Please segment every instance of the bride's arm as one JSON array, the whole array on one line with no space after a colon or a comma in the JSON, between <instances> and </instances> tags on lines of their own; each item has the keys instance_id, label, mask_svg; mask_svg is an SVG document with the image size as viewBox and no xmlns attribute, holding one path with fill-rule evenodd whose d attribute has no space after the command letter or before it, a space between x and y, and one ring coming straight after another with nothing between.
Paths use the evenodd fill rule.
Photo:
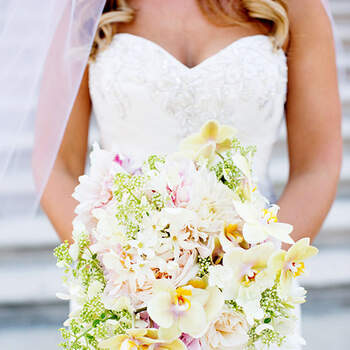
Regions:
<instances>
[{"instance_id":1,"label":"bride's arm","mask_svg":"<svg viewBox=\"0 0 350 350\"><path fill-rule=\"evenodd\" d=\"M338 91L335 58L331 26L320 0L301 1L295 0L289 2L290 6L289 13L291 24L291 38L288 53L289 81L286 109L290 170L288 183L279 202L281 209L279 217L281 221L288 222L294 225L293 238L296 240L305 236L315 238L334 200L340 171L342 154L341 125L341 105Z\"/></svg>"},{"instance_id":2,"label":"bride's arm","mask_svg":"<svg viewBox=\"0 0 350 350\"><path fill-rule=\"evenodd\" d=\"M66 129L59 152L47 185L42 197L41 204L61 239L71 241L72 227L72 221L74 217L74 212L77 202L72 198L72 194L76 185L78 184L78 177L84 173L87 146L89 123L91 108L88 86L88 74L86 70L71 114Z\"/></svg>"}]
</instances>

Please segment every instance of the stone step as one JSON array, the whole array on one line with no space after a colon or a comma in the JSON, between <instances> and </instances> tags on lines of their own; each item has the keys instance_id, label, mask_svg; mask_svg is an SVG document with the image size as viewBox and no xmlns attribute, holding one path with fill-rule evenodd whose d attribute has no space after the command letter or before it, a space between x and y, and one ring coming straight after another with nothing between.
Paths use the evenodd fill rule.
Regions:
<instances>
[{"instance_id":1,"label":"stone step","mask_svg":"<svg viewBox=\"0 0 350 350\"><path fill-rule=\"evenodd\" d=\"M349 197L344 199L335 201L315 241L318 246L322 248L327 248L346 247L350 250L350 220L349 216L350 210L350 201Z\"/></svg>"},{"instance_id":2,"label":"stone step","mask_svg":"<svg viewBox=\"0 0 350 350\"><path fill-rule=\"evenodd\" d=\"M59 239L54 229L48 219L43 213L34 218L20 218L20 217L12 219L2 220L1 224L0 247L0 252L5 251L12 251L35 250L52 249L59 244Z\"/></svg>"},{"instance_id":3,"label":"stone step","mask_svg":"<svg viewBox=\"0 0 350 350\"><path fill-rule=\"evenodd\" d=\"M318 255L307 261L306 266L307 274L300 277L300 283L307 289L317 289L321 288L323 289L331 287L335 287L348 286L350 290L350 270L348 267L350 263L350 250L341 248L333 249L321 248Z\"/></svg>"}]
</instances>

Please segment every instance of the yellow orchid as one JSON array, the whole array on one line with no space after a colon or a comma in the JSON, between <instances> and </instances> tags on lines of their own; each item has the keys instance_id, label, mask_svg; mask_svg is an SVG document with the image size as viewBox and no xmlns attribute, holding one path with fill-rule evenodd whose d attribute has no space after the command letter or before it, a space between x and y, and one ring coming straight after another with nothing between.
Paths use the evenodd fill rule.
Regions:
<instances>
[{"instance_id":1,"label":"yellow orchid","mask_svg":"<svg viewBox=\"0 0 350 350\"><path fill-rule=\"evenodd\" d=\"M157 329L153 329L130 329L126 331L126 334L118 335L112 337L108 339L101 341L98 346L102 349L117 350L146 350L150 348L152 349L156 348L162 350L186 350L186 347L183 342L178 339L171 341L163 340L159 338L159 332Z\"/></svg>"},{"instance_id":2,"label":"yellow orchid","mask_svg":"<svg viewBox=\"0 0 350 350\"><path fill-rule=\"evenodd\" d=\"M317 254L318 250L316 247L310 246L310 238L303 238L298 241L287 251L282 250L275 254L272 260L271 258L273 266L281 271L279 279L279 293L282 298L290 298L290 292L293 290L292 285L293 279L299 276L305 272L304 261L309 258ZM301 298L297 298L299 303L306 301L303 295Z\"/></svg>"},{"instance_id":3,"label":"yellow orchid","mask_svg":"<svg viewBox=\"0 0 350 350\"><path fill-rule=\"evenodd\" d=\"M194 160L199 160L203 158L212 161L215 156L215 152L222 152L226 150L230 149L232 140L236 134L236 129L225 125L220 125L217 121L213 120L209 120L201 129L199 133L191 135L183 140L180 146L180 151Z\"/></svg>"},{"instance_id":4,"label":"yellow orchid","mask_svg":"<svg viewBox=\"0 0 350 350\"><path fill-rule=\"evenodd\" d=\"M207 285L195 280L185 286L175 288L170 281L164 280L155 281L154 288L154 295L148 303L147 308L149 314L152 320L156 322L160 327L159 334L162 339L171 340L178 338L182 332L197 338L204 334L211 320L213 320L224 304L224 300L222 294L217 287L210 287L202 288Z\"/></svg>"}]
</instances>

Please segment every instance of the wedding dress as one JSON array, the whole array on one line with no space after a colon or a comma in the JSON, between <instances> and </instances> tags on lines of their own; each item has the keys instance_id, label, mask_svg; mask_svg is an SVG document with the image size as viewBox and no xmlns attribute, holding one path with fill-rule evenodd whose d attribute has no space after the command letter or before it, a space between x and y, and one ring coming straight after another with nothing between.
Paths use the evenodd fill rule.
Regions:
<instances>
[{"instance_id":1,"label":"wedding dress","mask_svg":"<svg viewBox=\"0 0 350 350\"><path fill-rule=\"evenodd\" d=\"M141 37L125 33L118 33L114 38L110 46L98 56L96 62L90 65L90 91L103 147L126 155L135 160L140 160L151 153L170 152L174 151L183 137L198 130L203 123L210 119L216 119L221 123L234 126L242 142L257 146L254 170L262 191L270 200L273 194L268 176L268 164L273 145L276 140L284 112L287 82L287 68L286 57L282 49L275 51L269 37L262 35L242 37L191 69L186 66L157 44Z\"/></svg>"},{"instance_id":2,"label":"wedding dress","mask_svg":"<svg viewBox=\"0 0 350 350\"><path fill-rule=\"evenodd\" d=\"M239 39L192 68L187 67L163 48L151 41L136 35L121 33L115 35L109 47L99 54L95 62L90 65L89 83L93 107L99 128L102 146L106 149L116 151L138 162L149 154L174 151L183 137L198 130L203 123L210 119L216 119L221 123L236 127L241 142L258 147L255 158L254 172L258 180L261 192L268 198L273 200L273 193L268 174L268 165L273 145L276 140L283 117L287 86L287 60L283 49L275 49L268 36L262 35L247 36Z\"/></svg>"}]
</instances>

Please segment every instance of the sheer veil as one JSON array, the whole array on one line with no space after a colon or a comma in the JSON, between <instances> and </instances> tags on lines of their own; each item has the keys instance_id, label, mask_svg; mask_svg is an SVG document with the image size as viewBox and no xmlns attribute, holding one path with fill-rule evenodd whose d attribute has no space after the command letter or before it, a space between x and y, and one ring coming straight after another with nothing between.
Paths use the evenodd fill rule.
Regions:
<instances>
[{"instance_id":1,"label":"sheer veil","mask_svg":"<svg viewBox=\"0 0 350 350\"><path fill-rule=\"evenodd\" d=\"M105 4L105 0L8 0L0 3L0 116L1 120L0 141L0 222L9 215L32 215L37 211L41 195L49 177L86 65L98 22ZM25 75L20 75L18 67L28 67ZM329 15L332 20L327 0L322 0ZM17 42L8 42L13 37L18 38ZM30 14L35 14L36 18L27 19Z\"/></svg>"}]
</instances>

